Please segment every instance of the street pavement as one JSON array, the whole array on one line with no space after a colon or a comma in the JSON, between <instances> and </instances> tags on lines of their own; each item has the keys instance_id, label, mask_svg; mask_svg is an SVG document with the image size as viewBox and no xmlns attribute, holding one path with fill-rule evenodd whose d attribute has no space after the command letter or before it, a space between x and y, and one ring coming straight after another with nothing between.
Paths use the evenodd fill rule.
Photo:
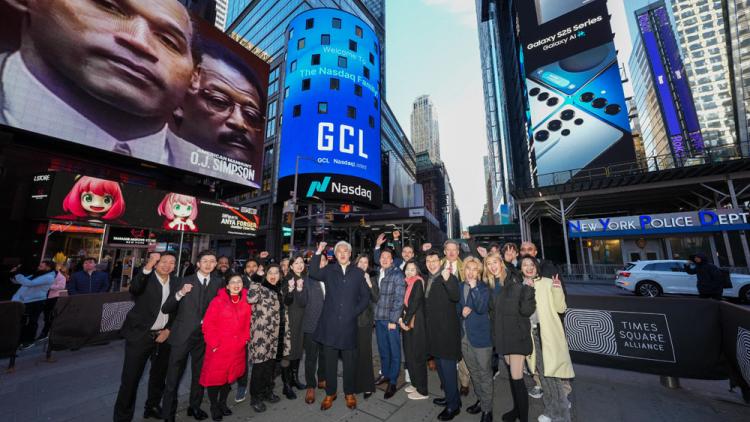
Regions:
<instances>
[{"instance_id":1,"label":"street pavement","mask_svg":"<svg viewBox=\"0 0 750 422\"><path fill-rule=\"evenodd\" d=\"M54 353L54 363L46 363L41 345L22 352L17 361L15 373L0 373L0 415L4 422L53 421L76 421L95 422L112 420L112 411L118 389L124 345L122 340L107 345ZM728 392L728 381L681 380L682 388L673 390L661 386L657 376L581 365L575 365L576 379L572 381L573 391L571 395L573 421L667 421L696 422L719 421L723 422L748 421L750 407L742 403L739 391ZM318 389L316 404L306 405L300 391L298 400L290 401L284 398L263 414L255 414L249 405L249 400L239 404L233 403L234 391L230 394L229 403L235 414L224 419L228 421L302 421L306 422L357 421L367 422L434 421L441 410L429 400L409 401L401 388L393 398L384 401L382 392L377 392L368 401L359 396L358 410L352 411L346 408L342 394L328 412L319 411L319 404L324 394ZM512 406L506 374L500 374L495 381L495 421ZM189 375L185 375L181 387L178 421L193 421L185 415ZM439 395L439 381L436 372L429 372L429 387L431 398ZM136 420L140 420L145 393L147 377L143 377L138 397ZM531 420L535 421L542 410L542 400L531 399ZM470 415L463 411L455 421L479 421L479 415ZM471 394L463 399L464 408L474 403L475 397ZM281 396L280 379L276 379L276 392ZM208 411L207 397L202 408Z\"/></svg>"}]
</instances>

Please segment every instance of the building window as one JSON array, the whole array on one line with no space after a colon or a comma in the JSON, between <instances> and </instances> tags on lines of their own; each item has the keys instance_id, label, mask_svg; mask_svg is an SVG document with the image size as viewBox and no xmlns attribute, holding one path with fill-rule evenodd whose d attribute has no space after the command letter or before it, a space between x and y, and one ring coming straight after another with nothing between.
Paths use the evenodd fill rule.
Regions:
<instances>
[{"instance_id":1,"label":"building window","mask_svg":"<svg viewBox=\"0 0 750 422\"><path fill-rule=\"evenodd\" d=\"M331 78L330 81L330 89L333 90L339 90L340 86L340 82L338 78Z\"/></svg>"},{"instance_id":2,"label":"building window","mask_svg":"<svg viewBox=\"0 0 750 422\"><path fill-rule=\"evenodd\" d=\"M338 66L342 68L346 68L347 66L347 58L342 56L338 56Z\"/></svg>"},{"instance_id":3,"label":"building window","mask_svg":"<svg viewBox=\"0 0 750 422\"><path fill-rule=\"evenodd\" d=\"M349 40L349 50L356 52L357 50L357 42L352 40Z\"/></svg>"},{"instance_id":4,"label":"building window","mask_svg":"<svg viewBox=\"0 0 750 422\"><path fill-rule=\"evenodd\" d=\"M320 63L320 54L313 54L311 58L311 64L314 65L319 65Z\"/></svg>"},{"instance_id":5,"label":"building window","mask_svg":"<svg viewBox=\"0 0 750 422\"><path fill-rule=\"evenodd\" d=\"M374 56L371 52L369 55L369 62L374 65Z\"/></svg>"},{"instance_id":6,"label":"building window","mask_svg":"<svg viewBox=\"0 0 750 422\"><path fill-rule=\"evenodd\" d=\"M373 128L375 127L375 118L373 116L369 116L368 121L370 127Z\"/></svg>"},{"instance_id":7,"label":"building window","mask_svg":"<svg viewBox=\"0 0 750 422\"><path fill-rule=\"evenodd\" d=\"M354 87L354 91L355 95L360 96L362 96L362 86L357 84L355 84Z\"/></svg>"},{"instance_id":8,"label":"building window","mask_svg":"<svg viewBox=\"0 0 750 422\"><path fill-rule=\"evenodd\" d=\"M272 184L273 166L274 161L273 159L274 153L274 149L273 145L269 145L264 151L264 155L262 177L262 192L270 192ZM262 214L260 218L263 218Z\"/></svg>"},{"instance_id":9,"label":"building window","mask_svg":"<svg viewBox=\"0 0 750 422\"><path fill-rule=\"evenodd\" d=\"M356 116L357 112L355 107L351 106L347 106L347 117L351 118L356 119Z\"/></svg>"},{"instance_id":10,"label":"building window","mask_svg":"<svg viewBox=\"0 0 750 422\"><path fill-rule=\"evenodd\" d=\"M368 67L364 66L363 69L363 73L365 77L365 78L369 79L370 77L370 69Z\"/></svg>"},{"instance_id":11,"label":"building window","mask_svg":"<svg viewBox=\"0 0 750 422\"><path fill-rule=\"evenodd\" d=\"M373 101L373 105L375 109L378 109L378 99L376 96Z\"/></svg>"},{"instance_id":12,"label":"building window","mask_svg":"<svg viewBox=\"0 0 750 422\"><path fill-rule=\"evenodd\" d=\"M269 79L268 77L269 84L267 93L269 97L273 95L278 91L279 85L279 72L280 68L277 67L269 73Z\"/></svg>"},{"instance_id":13,"label":"building window","mask_svg":"<svg viewBox=\"0 0 750 422\"><path fill-rule=\"evenodd\" d=\"M284 91L284 99L288 98L289 94L289 87L286 87Z\"/></svg>"},{"instance_id":14,"label":"building window","mask_svg":"<svg viewBox=\"0 0 750 422\"><path fill-rule=\"evenodd\" d=\"M291 40L293 37L293 33L294 33L293 29L294 28L290 29L288 33L288 38L286 39Z\"/></svg>"},{"instance_id":15,"label":"building window","mask_svg":"<svg viewBox=\"0 0 750 422\"><path fill-rule=\"evenodd\" d=\"M311 79L307 78L302 80L302 91L305 91L310 89L311 85Z\"/></svg>"},{"instance_id":16,"label":"building window","mask_svg":"<svg viewBox=\"0 0 750 422\"><path fill-rule=\"evenodd\" d=\"M301 105L294 105L293 108L293 117L299 117L301 114Z\"/></svg>"},{"instance_id":17,"label":"building window","mask_svg":"<svg viewBox=\"0 0 750 422\"><path fill-rule=\"evenodd\" d=\"M330 35L328 34L322 34L321 37L321 45L330 45Z\"/></svg>"},{"instance_id":18,"label":"building window","mask_svg":"<svg viewBox=\"0 0 750 422\"><path fill-rule=\"evenodd\" d=\"M290 63L290 73L295 71L297 67L297 61L295 60Z\"/></svg>"},{"instance_id":19,"label":"building window","mask_svg":"<svg viewBox=\"0 0 750 422\"><path fill-rule=\"evenodd\" d=\"M340 18L333 18L332 21L332 27L340 30L342 22Z\"/></svg>"},{"instance_id":20,"label":"building window","mask_svg":"<svg viewBox=\"0 0 750 422\"><path fill-rule=\"evenodd\" d=\"M319 102L318 105L318 114L327 114L328 112L328 103L326 102Z\"/></svg>"},{"instance_id":21,"label":"building window","mask_svg":"<svg viewBox=\"0 0 750 422\"><path fill-rule=\"evenodd\" d=\"M312 29L314 26L314 19L312 18L306 20L305 27L307 29Z\"/></svg>"},{"instance_id":22,"label":"building window","mask_svg":"<svg viewBox=\"0 0 750 422\"><path fill-rule=\"evenodd\" d=\"M300 50L304 48L305 46L305 38L300 38L297 43L297 49Z\"/></svg>"},{"instance_id":23,"label":"building window","mask_svg":"<svg viewBox=\"0 0 750 422\"><path fill-rule=\"evenodd\" d=\"M363 34L363 29L359 26L355 26L355 35L358 37L362 38Z\"/></svg>"},{"instance_id":24,"label":"building window","mask_svg":"<svg viewBox=\"0 0 750 422\"><path fill-rule=\"evenodd\" d=\"M267 122L266 131L266 138L270 138L276 134L276 118L274 117L269 117Z\"/></svg>"}]
</instances>

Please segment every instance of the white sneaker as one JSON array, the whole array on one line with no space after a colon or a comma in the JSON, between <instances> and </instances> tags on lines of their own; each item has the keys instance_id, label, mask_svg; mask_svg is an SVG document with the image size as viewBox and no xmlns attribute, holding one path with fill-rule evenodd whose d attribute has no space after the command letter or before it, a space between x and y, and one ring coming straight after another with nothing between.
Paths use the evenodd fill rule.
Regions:
<instances>
[{"instance_id":1,"label":"white sneaker","mask_svg":"<svg viewBox=\"0 0 750 422\"><path fill-rule=\"evenodd\" d=\"M430 398L428 397L430 396L420 394L420 393L415 390L414 392L409 393L407 397L412 400L422 400Z\"/></svg>"},{"instance_id":2,"label":"white sneaker","mask_svg":"<svg viewBox=\"0 0 750 422\"><path fill-rule=\"evenodd\" d=\"M543 414L538 417L538 422L551 422L552 420L551 418Z\"/></svg>"},{"instance_id":3,"label":"white sneaker","mask_svg":"<svg viewBox=\"0 0 750 422\"><path fill-rule=\"evenodd\" d=\"M416 387L412 386L414 385L410 385L406 387L405 386L404 391L407 393L412 393L417 391Z\"/></svg>"},{"instance_id":4,"label":"white sneaker","mask_svg":"<svg viewBox=\"0 0 750 422\"><path fill-rule=\"evenodd\" d=\"M534 386L534 387L528 390L528 392L529 396L535 399L540 399L543 395L543 391L541 387L539 386Z\"/></svg>"}]
</instances>

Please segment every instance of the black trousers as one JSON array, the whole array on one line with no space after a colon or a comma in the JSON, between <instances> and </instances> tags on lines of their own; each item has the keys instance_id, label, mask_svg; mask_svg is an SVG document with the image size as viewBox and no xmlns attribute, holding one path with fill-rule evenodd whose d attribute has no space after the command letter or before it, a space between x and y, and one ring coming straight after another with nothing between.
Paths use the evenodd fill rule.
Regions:
<instances>
[{"instance_id":1,"label":"black trousers","mask_svg":"<svg viewBox=\"0 0 750 422\"><path fill-rule=\"evenodd\" d=\"M346 350L335 349L330 346L323 345L323 350L325 366L326 394L330 396L336 394L337 390L337 381L338 361L340 356L343 362L343 385L344 393L347 395L356 393L355 383L357 351L356 349Z\"/></svg>"},{"instance_id":2,"label":"black trousers","mask_svg":"<svg viewBox=\"0 0 750 422\"><path fill-rule=\"evenodd\" d=\"M152 408L160 403L164 390L170 352L170 347L167 343L155 343L156 333L144 332L142 337L133 341L125 341L125 355L121 378L121 382L114 409L114 422L129 421L133 419L138 386L144 371L147 361L151 361L149 376L147 399L145 403L145 408Z\"/></svg>"},{"instance_id":3,"label":"black trousers","mask_svg":"<svg viewBox=\"0 0 750 422\"><path fill-rule=\"evenodd\" d=\"M179 385L186 368L188 356L190 356L191 364L191 380L189 405L192 407L199 407L202 401L204 393L204 389L199 383L200 375L205 352L205 343L201 333L190 337L185 343L178 345L172 345L169 360L162 408L165 416L174 416L177 405L177 397Z\"/></svg>"},{"instance_id":4,"label":"black trousers","mask_svg":"<svg viewBox=\"0 0 750 422\"><path fill-rule=\"evenodd\" d=\"M261 398L271 393L273 386L273 379L276 362L275 358L267 361L253 364L250 379L250 393L252 398Z\"/></svg>"},{"instance_id":5,"label":"black trousers","mask_svg":"<svg viewBox=\"0 0 750 422\"><path fill-rule=\"evenodd\" d=\"M375 387L374 383L375 381L373 363L372 338L373 326L367 327L358 327L357 352L355 384L355 393L375 392Z\"/></svg>"},{"instance_id":6,"label":"black trousers","mask_svg":"<svg viewBox=\"0 0 750 422\"><path fill-rule=\"evenodd\" d=\"M207 387L207 394L210 400L211 408L212 413L219 413L221 409L226 407L226 403L228 395L231 389L229 384L225 384L220 386L211 386Z\"/></svg>"},{"instance_id":7,"label":"black trousers","mask_svg":"<svg viewBox=\"0 0 750 422\"><path fill-rule=\"evenodd\" d=\"M325 381L325 362L322 350L322 345L313 340L313 333L304 333L303 340L303 345L305 356L304 369L305 367L305 380L308 388L315 388L318 381ZM316 370L317 372L317 381L316 378Z\"/></svg>"},{"instance_id":8,"label":"black trousers","mask_svg":"<svg viewBox=\"0 0 750 422\"><path fill-rule=\"evenodd\" d=\"M416 341L414 329L407 331L403 331L403 344L406 362L406 368L408 369L411 383L421 395L428 395L427 382L427 358L425 346L423 342Z\"/></svg>"},{"instance_id":9,"label":"black trousers","mask_svg":"<svg viewBox=\"0 0 750 422\"><path fill-rule=\"evenodd\" d=\"M24 304L23 324L21 329L20 342L22 344L30 344L34 343L38 329L38 322L40 317L43 312L46 300L38 301Z\"/></svg>"}]
</instances>

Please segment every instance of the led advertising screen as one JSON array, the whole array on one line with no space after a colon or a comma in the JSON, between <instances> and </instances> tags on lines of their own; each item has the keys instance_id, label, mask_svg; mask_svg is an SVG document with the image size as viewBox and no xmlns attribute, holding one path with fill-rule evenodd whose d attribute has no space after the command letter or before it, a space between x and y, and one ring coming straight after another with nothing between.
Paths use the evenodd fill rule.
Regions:
<instances>
[{"instance_id":1,"label":"led advertising screen","mask_svg":"<svg viewBox=\"0 0 750 422\"><path fill-rule=\"evenodd\" d=\"M46 179L51 181L51 188L47 197L47 218L60 221L97 223L130 228L149 228L161 231L183 231L197 233L248 236L255 236L260 219L253 208L234 206L223 201L209 200L174 192L170 192L88 176L62 172L35 175L35 179Z\"/></svg>"},{"instance_id":2,"label":"led advertising screen","mask_svg":"<svg viewBox=\"0 0 750 422\"><path fill-rule=\"evenodd\" d=\"M336 202L354 202L369 206L380 207L382 199L380 132L380 80L379 43L376 34L365 22L353 15L334 9L312 9L295 17L288 26L284 111L279 164L278 201L287 200L294 189L295 171L298 175L297 197L303 200L312 196Z\"/></svg>"},{"instance_id":3,"label":"led advertising screen","mask_svg":"<svg viewBox=\"0 0 750 422\"><path fill-rule=\"evenodd\" d=\"M252 187L259 187L263 143L268 65L200 18L192 17L178 0L55 0L28 2L0 2L0 124L83 145Z\"/></svg>"},{"instance_id":4,"label":"led advertising screen","mask_svg":"<svg viewBox=\"0 0 750 422\"><path fill-rule=\"evenodd\" d=\"M531 164L538 186L566 183L582 170L636 159L614 41L605 0L583 1L536 0L533 7L523 7L518 9L527 98L529 103Z\"/></svg>"}]
</instances>

